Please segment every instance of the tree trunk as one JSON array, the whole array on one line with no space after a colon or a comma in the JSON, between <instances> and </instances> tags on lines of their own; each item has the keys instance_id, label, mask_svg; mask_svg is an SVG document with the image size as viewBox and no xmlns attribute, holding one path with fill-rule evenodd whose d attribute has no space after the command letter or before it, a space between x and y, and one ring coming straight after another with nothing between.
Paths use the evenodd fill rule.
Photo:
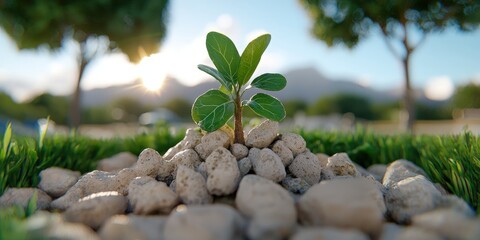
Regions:
<instances>
[{"instance_id":1,"label":"tree trunk","mask_svg":"<svg viewBox=\"0 0 480 240\"><path fill-rule=\"evenodd\" d=\"M234 120L235 124L234 129L234 143L246 144L245 143L244 134L243 130L242 119L242 109L240 97L239 93L238 92L235 101Z\"/></svg>"},{"instance_id":2,"label":"tree trunk","mask_svg":"<svg viewBox=\"0 0 480 240\"><path fill-rule=\"evenodd\" d=\"M81 121L81 105L80 107L81 99L81 82L84 72L85 69L88 63L88 62L84 57L84 49L82 46L80 49L80 55L78 60L79 64L79 69L76 87L75 88L71 102L70 117L70 128L73 129L77 130L80 125Z\"/></svg>"},{"instance_id":3,"label":"tree trunk","mask_svg":"<svg viewBox=\"0 0 480 240\"><path fill-rule=\"evenodd\" d=\"M416 115L415 117L414 94L411 86L410 73L410 69L409 65L410 61L410 55L411 53L408 49L402 63L403 63L403 67L405 79L404 100L404 109L407 115L405 121L403 125L406 131L410 133L413 133L413 126L415 121Z\"/></svg>"}]
</instances>

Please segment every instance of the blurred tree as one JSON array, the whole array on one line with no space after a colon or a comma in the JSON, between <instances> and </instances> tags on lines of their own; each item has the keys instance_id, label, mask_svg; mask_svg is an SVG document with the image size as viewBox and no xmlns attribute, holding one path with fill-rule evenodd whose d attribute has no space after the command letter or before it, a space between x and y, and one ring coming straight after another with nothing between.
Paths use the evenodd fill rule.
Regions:
<instances>
[{"instance_id":1,"label":"blurred tree","mask_svg":"<svg viewBox=\"0 0 480 240\"><path fill-rule=\"evenodd\" d=\"M398 120L398 116L400 109L401 102L394 101L392 102L384 102L373 104L372 109L375 115L374 120Z\"/></svg>"},{"instance_id":2,"label":"blurred tree","mask_svg":"<svg viewBox=\"0 0 480 240\"><path fill-rule=\"evenodd\" d=\"M0 2L0 24L15 42L20 49L36 48L40 46L46 46L51 49L59 49L65 40L71 38L78 42L79 48L77 59L79 70L71 108L71 126L76 128L80 123L80 105L81 82L84 71L92 59L111 50L119 50L125 53L132 61L139 61L143 56L157 51L166 31L166 20L168 0L140 0L136 1L122 0L75 0L71 1L53 0L34 1L26 0L5 0Z\"/></svg>"},{"instance_id":3,"label":"blurred tree","mask_svg":"<svg viewBox=\"0 0 480 240\"><path fill-rule=\"evenodd\" d=\"M452 104L454 108L480 108L480 85L477 85L473 83L469 83L469 84L464 85L457 88L452 98Z\"/></svg>"},{"instance_id":4,"label":"blurred tree","mask_svg":"<svg viewBox=\"0 0 480 240\"><path fill-rule=\"evenodd\" d=\"M175 98L170 100L163 104L162 103L162 107L166 108L173 112L178 116L184 119L189 119L191 115L191 109L192 103L182 98Z\"/></svg>"},{"instance_id":5,"label":"blurred tree","mask_svg":"<svg viewBox=\"0 0 480 240\"><path fill-rule=\"evenodd\" d=\"M134 98L128 97L122 97L115 100L111 103L112 108L111 110L113 115L123 115L121 116L113 116L115 120L119 120L129 122L134 122L138 121L139 116L143 113L153 110L153 107L145 105L138 100Z\"/></svg>"},{"instance_id":6,"label":"blurred tree","mask_svg":"<svg viewBox=\"0 0 480 240\"><path fill-rule=\"evenodd\" d=\"M416 115L419 120L443 120L452 119L452 110L447 106L448 104L441 105L435 106L431 106L419 103L417 103L415 108L416 110Z\"/></svg>"},{"instance_id":7,"label":"blurred tree","mask_svg":"<svg viewBox=\"0 0 480 240\"><path fill-rule=\"evenodd\" d=\"M82 123L87 124L106 124L111 123L115 121L112 116L112 110L110 107L106 106L96 106L94 107L93 107L82 109L82 113L84 117L82 119Z\"/></svg>"},{"instance_id":8,"label":"blurred tree","mask_svg":"<svg viewBox=\"0 0 480 240\"><path fill-rule=\"evenodd\" d=\"M365 119L372 120L375 116L373 112L371 104L366 98L354 95L346 94L338 94L340 95L329 96L321 98L308 108L307 113L310 115L326 115L334 113L351 113L355 115L355 117Z\"/></svg>"},{"instance_id":9,"label":"blurred tree","mask_svg":"<svg viewBox=\"0 0 480 240\"><path fill-rule=\"evenodd\" d=\"M0 92L0 116L7 117L22 121L28 120L32 120L40 117L42 112L28 104L23 104L15 102L7 93Z\"/></svg>"},{"instance_id":10,"label":"blurred tree","mask_svg":"<svg viewBox=\"0 0 480 240\"><path fill-rule=\"evenodd\" d=\"M40 95L33 98L33 99L26 103L32 107L40 111L41 117L45 118L49 116L52 120L59 124L67 124L68 120L68 101L67 97L61 96L54 96L48 93L44 93Z\"/></svg>"},{"instance_id":11,"label":"blurred tree","mask_svg":"<svg viewBox=\"0 0 480 240\"><path fill-rule=\"evenodd\" d=\"M478 28L480 21L480 2L476 0L454 0L442 1L438 0L408 1L401 0L381 1L333 0L299 0L307 10L313 21L312 33L317 38L325 42L329 46L337 44L342 44L352 48L361 40L366 37L371 29L375 27L380 30L389 49L402 63L405 81L404 100L404 108L408 115L408 120L404 123L406 130L411 131L415 118L414 102L410 79L410 59L414 51L425 39L428 34L435 31L440 31L448 27L457 27L463 31L469 31ZM417 42L413 44L412 29L416 29L421 36Z\"/></svg>"},{"instance_id":12,"label":"blurred tree","mask_svg":"<svg viewBox=\"0 0 480 240\"><path fill-rule=\"evenodd\" d=\"M295 100L284 101L284 106L286 111L287 117L291 117L290 118L294 117L297 112L304 112L306 111L308 106L307 103L302 100L297 100L299 99Z\"/></svg>"}]
</instances>

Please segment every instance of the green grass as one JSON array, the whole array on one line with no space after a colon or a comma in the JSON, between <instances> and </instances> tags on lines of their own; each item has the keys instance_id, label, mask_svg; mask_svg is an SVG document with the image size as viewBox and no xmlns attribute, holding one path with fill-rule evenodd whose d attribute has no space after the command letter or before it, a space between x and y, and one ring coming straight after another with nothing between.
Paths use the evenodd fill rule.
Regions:
<instances>
[{"instance_id":1,"label":"green grass","mask_svg":"<svg viewBox=\"0 0 480 240\"><path fill-rule=\"evenodd\" d=\"M7 187L26 187L37 186L39 179L39 174L42 170L52 166L56 166L79 171L85 173L94 170L99 160L113 155L122 151L128 151L137 155L144 149L148 147L155 149L162 154L182 139L184 134L171 134L168 128L164 126L157 129L152 134L146 134L138 135L132 138L120 139L98 140L73 135L69 137L65 136L41 137L38 139L10 136L8 128L3 139L0 143L0 196L5 191Z\"/></svg>"},{"instance_id":2,"label":"green grass","mask_svg":"<svg viewBox=\"0 0 480 240\"><path fill-rule=\"evenodd\" d=\"M315 153L321 152L331 155L338 152L347 152L352 160L365 167L377 163L387 164L401 158L408 159L423 168L434 182L438 182L446 189L464 199L479 212L480 202L480 138L468 132L452 136L378 135L362 130L351 133L331 132L318 131L314 132L298 131L307 140L307 146ZM97 140L73 135L68 137L63 136L46 137L42 140L5 135L0 145L0 196L7 187L29 187L38 185L38 175L41 170L53 166L57 166L80 171L84 173L95 169L98 160L115 154L122 151L129 151L138 155L145 147L151 147L163 154L167 149L174 145L183 138L183 132L173 135L169 132L168 127L164 126L156 129L153 133L140 135L131 138L121 139Z\"/></svg>"},{"instance_id":3,"label":"green grass","mask_svg":"<svg viewBox=\"0 0 480 240\"><path fill-rule=\"evenodd\" d=\"M448 191L464 199L480 214L480 137L467 132L458 135L438 136L422 135L418 136L408 135L379 135L360 130L353 133L329 132L310 132L300 131L311 151L316 153L321 152L331 155L340 152L346 152L352 160L364 167L377 163L387 164L398 159L408 159L424 169L433 182L439 183Z\"/></svg>"}]
</instances>

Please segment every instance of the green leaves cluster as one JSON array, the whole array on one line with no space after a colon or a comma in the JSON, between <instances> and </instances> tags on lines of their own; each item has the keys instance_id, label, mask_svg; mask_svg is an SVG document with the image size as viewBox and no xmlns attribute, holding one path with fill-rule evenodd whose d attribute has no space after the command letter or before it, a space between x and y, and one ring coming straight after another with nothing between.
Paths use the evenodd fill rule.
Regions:
<instances>
[{"instance_id":1,"label":"green leaves cluster","mask_svg":"<svg viewBox=\"0 0 480 240\"><path fill-rule=\"evenodd\" d=\"M271 38L270 34L264 34L251 41L240 55L232 40L220 33L216 32L207 33L206 44L209 56L217 69L204 65L198 65L198 68L215 78L221 85L219 89L212 89L199 96L194 103L192 109L192 118L202 129L210 132L216 130L226 124L232 117L236 111L241 111L241 107L249 107L258 115L274 121L281 121L285 116L285 112L284 107L280 101L274 97L263 93L258 93L252 96L249 100L241 101L241 98L247 89L256 88L269 91L278 91L283 89L286 85L286 78L280 74L272 73L266 73L257 77L247 85L259 63L262 55L270 42Z\"/></svg>"}]
</instances>

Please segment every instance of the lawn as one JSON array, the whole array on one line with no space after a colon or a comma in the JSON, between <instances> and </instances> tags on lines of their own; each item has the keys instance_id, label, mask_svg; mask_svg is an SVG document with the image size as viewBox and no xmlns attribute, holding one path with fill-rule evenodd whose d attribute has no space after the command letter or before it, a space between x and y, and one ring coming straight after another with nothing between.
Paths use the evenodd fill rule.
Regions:
<instances>
[{"instance_id":1,"label":"lawn","mask_svg":"<svg viewBox=\"0 0 480 240\"><path fill-rule=\"evenodd\" d=\"M365 167L378 163L386 164L401 158L410 160L424 169L433 182L440 183L446 190L459 196L467 201L478 213L480 205L480 138L468 132L457 135L434 136L428 135L379 135L360 129L353 133L314 131L298 131L305 139L310 150L315 153L325 153L331 155L338 152L347 152L352 160ZM83 173L94 170L98 161L122 151L129 151L137 155L145 148L149 147L163 153L183 138L183 131L172 135L167 126L156 128L152 133L138 135L131 138L120 139L98 140L74 135L68 136L43 136L38 139L12 136L7 131L0 143L0 196L7 187L35 187L39 181L38 175L40 171L52 166L56 166L79 171Z\"/></svg>"}]
</instances>

